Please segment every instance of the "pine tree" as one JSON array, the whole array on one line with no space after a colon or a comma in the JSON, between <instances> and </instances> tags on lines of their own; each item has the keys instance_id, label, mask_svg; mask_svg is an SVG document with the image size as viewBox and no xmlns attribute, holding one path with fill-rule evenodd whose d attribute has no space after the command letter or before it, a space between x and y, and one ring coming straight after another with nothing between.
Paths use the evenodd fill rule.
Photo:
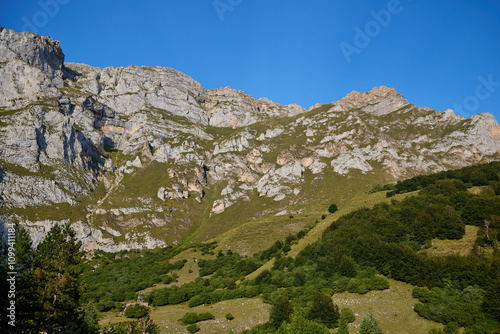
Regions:
<instances>
[{"instance_id":1,"label":"pine tree","mask_svg":"<svg viewBox=\"0 0 500 334\"><path fill-rule=\"evenodd\" d=\"M77 282L78 275L76 271L76 267L80 262L83 254L79 251L81 243L76 241L74 231L67 225L61 228L57 224L48 233L44 240L38 247L33 260L33 271L37 281L38 293L42 307L43 321L40 325L45 329L52 329L58 327L64 327L71 322L79 319L78 309L81 290Z\"/></svg>"},{"instance_id":2,"label":"pine tree","mask_svg":"<svg viewBox=\"0 0 500 334\"><path fill-rule=\"evenodd\" d=\"M19 227L17 231L15 242L16 262L18 269L18 275L16 279L16 283L17 287L16 292L16 329L22 332L24 330L29 331L38 328L43 321L44 315L42 311L42 303L39 294L39 290L38 286L39 282L38 278L34 273L32 269L32 265L34 254L31 237L25 228Z\"/></svg>"},{"instance_id":3,"label":"pine tree","mask_svg":"<svg viewBox=\"0 0 500 334\"><path fill-rule=\"evenodd\" d=\"M32 240L30 236L26 229L19 227L16 234L15 243L15 249L16 263L18 267L18 272L22 272L24 268L25 269L30 269L33 256Z\"/></svg>"}]
</instances>

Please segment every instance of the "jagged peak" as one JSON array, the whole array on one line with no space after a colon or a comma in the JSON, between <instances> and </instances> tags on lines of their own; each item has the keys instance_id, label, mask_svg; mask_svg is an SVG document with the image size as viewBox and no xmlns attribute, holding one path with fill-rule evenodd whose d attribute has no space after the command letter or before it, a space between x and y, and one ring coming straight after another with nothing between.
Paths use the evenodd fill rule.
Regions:
<instances>
[{"instance_id":1,"label":"jagged peak","mask_svg":"<svg viewBox=\"0 0 500 334\"><path fill-rule=\"evenodd\" d=\"M63 87L64 73L64 61L65 57L59 42L47 36L41 36L31 32L23 32L19 33L13 30L7 29L2 27L0 30L0 62L6 62L18 59L41 70L48 75L54 84L58 87Z\"/></svg>"},{"instance_id":2,"label":"jagged peak","mask_svg":"<svg viewBox=\"0 0 500 334\"><path fill-rule=\"evenodd\" d=\"M371 91L361 93L356 91L353 91L337 102L334 103L341 106L346 110L355 109L361 109L366 112L378 116L388 114L410 104L406 99L393 88L389 88L385 86L378 87L374 87Z\"/></svg>"}]
</instances>

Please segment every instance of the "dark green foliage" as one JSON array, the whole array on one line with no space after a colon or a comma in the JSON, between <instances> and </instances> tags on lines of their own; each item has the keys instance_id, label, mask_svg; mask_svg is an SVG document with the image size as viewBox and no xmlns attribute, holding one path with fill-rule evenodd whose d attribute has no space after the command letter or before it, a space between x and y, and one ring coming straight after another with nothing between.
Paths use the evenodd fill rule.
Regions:
<instances>
[{"instance_id":1,"label":"dark green foliage","mask_svg":"<svg viewBox=\"0 0 500 334\"><path fill-rule=\"evenodd\" d=\"M188 312L183 316L182 321L183 324L193 324L197 322L198 321L198 317L196 313L192 312Z\"/></svg>"},{"instance_id":2,"label":"dark green foliage","mask_svg":"<svg viewBox=\"0 0 500 334\"><path fill-rule=\"evenodd\" d=\"M355 317L353 312L348 308L343 308L341 311L339 321L339 326L337 330L337 334L349 334L348 325L348 323L354 322L355 321Z\"/></svg>"},{"instance_id":3,"label":"dark green foliage","mask_svg":"<svg viewBox=\"0 0 500 334\"><path fill-rule=\"evenodd\" d=\"M343 276L350 277L355 277L357 274L356 266L355 262L353 258L344 254L341 258L340 261L338 268L338 272Z\"/></svg>"},{"instance_id":4,"label":"dark green foliage","mask_svg":"<svg viewBox=\"0 0 500 334\"><path fill-rule=\"evenodd\" d=\"M89 334L98 334L100 330L100 327L98 323L98 314L95 306L91 303L84 307L83 314L83 323L81 327L82 331L82 333Z\"/></svg>"},{"instance_id":5,"label":"dark green foliage","mask_svg":"<svg viewBox=\"0 0 500 334\"><path fill-rule=\"evenodd\" d=\"M341 310L340 317L343 319L348 323L351 323L355 321L355 316L352 310L348 308L344 308Z\"/></svg>"},{"instance_id":6,"label":"dark green foliage","mask_svg":"<svg viewBox=\"0 0 500 334\"><path fill-rule=\"evenodd\" d=\"M106 326L102 329L102 334L159 334L160 332L159 326L154 323L147 315L146 317L134 322L122 322L118 323L110 324Z\"/></svg>"},{"instance_id":7,"label":"dark green foliage","mask_svg":"<svg viewBox=\"0 0 500 334\"><path fill-rule=\"evenodd\" d=\"M329 214L330 213L334 213L334 212L338 211L338 208L336 204L331 204L328 209Z\"/></svg>"},{"instance_id":8,"label":"dark green foliage","mask_svg":"<svg viewBox=\"0 0 500 334\"><path fill-rule=\"evenodd\" d=\"M270 271L266 269L267 270L264 270L256 277L255 282L257 284L266 284L270 283L272 275Z\"/></svg>"},{"instance_id":9,"label":"dark green foliage","mask_svg":"<svg viewBox=\"0 0 500 334\"><path fill-rule=\"evenodd\" d=\"M301 286L305 285L307 276L306 272L301 268L297 268L294 272L294 285L298 287Z\"/></svg>"},{"instance_id":10,"label":"dark green foliage","mask_svg":"<svg viewBox=\"0 0 500 334\"><path fill-rule=\"evenodd\" d=\"M208 312L197 314L193 312L186 312L181 320L183 324L194 324L198 322L215 319L214 315L212 313Z\"/></svg>"},{"instance_id":11,"label":"dark green foliage","mask_svg":"<svg viewBox=\"0 0 500 334\"><path fill-rule=\"evenodd\" d=\"M341 316L339 320L339 325L336 333L339 334L349 334L348 325L347 321Z\"/></svg>"},{"instance_id":12,"label":"dark green foliage","mask_svg":"<svg viewBox=\"0 0 500 334\"><path fill-rule=\"evenodd\" d=\"M384 333L382 329L379 325L377 321L373 316L374 315L370 313L367 317L363 319L360 325L359 334L382 334Z\"/></svg>"},{"instance_id":13,"label":"dark green foliage","mask_svg":"<svg viewBox=\"0 0 500 334\"><path fill-rule=\"evenodd\" d=\"M176 278L175 274L170 271L182 269L186 261L178 261L174 263L170 263L170 259L183 250L179 247L167 247L162 249L140 253L134 251L111 254L101 252L97 252L93 260L87 263L87 267L80 278L80 283L86 287L86 291L82 296L82 303L94 302L99 311L106 311L115 308L115 302L123 302L127 300L135 299L136 292L152 286L157 283L162 282L166 284L173 282Z\"/></svg>"},{"instance_id":14,"label":"dark green foliage","mask_svg":"<svg viewBox=\"0 0 500 334\"><path fill-rule=\"evenodd\" d=\"M225 318L229 321L233 320L234 318L234 317L231 313L227 313L225 316Z\"/></svg>"},{"instance_id":15,"label":"dark green foliage","mask_svg":"<svg viewBox=\"0 0 500 334\"><path fill-rule=\"evenodd\" d=\"M81 289L77 281L79 275L77 268L83 255L79 250L81 243L76 241L74 231L67 225L63 226L55 225L48 233L45 238L39 245L33 257L32 268L20 278L20 286L26 288L18 300L21 313L17 315L23 317L18 326L22 328L32 328L51 329L62 326L75 326L69 322L81 322L78 310Z\"/></svg>"},{"instance_id":16,"label":"dark green foliage","mask_svg":"<svg viewBox=\"0 0 500 334\"><path fill-rule=\"evenodd\" d=\"M23 227L19 227L16 234L15 243L15 251L16 263L19 267L18 271L25 269L30 268L33 257L33 250L31 238L29 234Z\"/></svg>"},{"instance_id":17,"label":"dark green foliage","mask_svg":"<svg viewBox=\"0 0 500 334\"><path fill-rule=\"evenodd\" d=\"M428 319L446 324L451 328L456 324L462 327L470 328L479 324L483 324L483 326L490 326L490 321L486 315L482 312L481 305L483 301L484 290L477 286L470 286L462 291L449 286L443 289L435 288L430 290L423 288L415 288L412 295L420 300L421 304L416 304L414 308L417 313L423 317ZM494 327L489 328L494 330Z\"/></svg>"},{"instance_id":18,"label":"dark green foliage","mask_svg":"<svg viewBox=\"0 0 500 334\"><path fill-rule=\"evenodd\" d=\"M499 322L500 320L500 275L496 279L492 280L486 288L483 301L483 307L486 312Z\"/></svg>"},{"instance_id":19,"label":"dark green foliage","mask_svg":"<svg viewBox=\"0 0 500 334\"><path fill-rule=\"evenodd\" d=\"M199 331L200 329L200 327L199 326L195 324L192 324L186 327L187 331L191 333L195 333Z\"/></svg>"},{"instance_id":20,"label":"dark green foliage","mask_svg":"<svg viewBox=\"0 0 500 334\"><path fill-rule=\"evenodd\" d=\"M255 270L260 267L261 263L257 261L253 258L242 259L240 255L236 253L230 254L232 255L227 254L223 257L219 257L213 260L201 260L197 263L200 268L200 277L206 276L214 273L218 276L237 278L247 275Z\"/></svg>"},{"instance_id":21,"label":"dark green foliage","mask_svg":"<svg viewBox=\"0 0 500 334\"><path fill-rule=\"evenodd\" d=\"M204 304L213 304L225 300L241 298L251 298L257 296L260 292L259 287L255 286L241 285L234 289L229 289L232 279L220 276L214 276L209 279L198 278L194 281L183 285L179 287L175 286L154 290L146 296L146 300L153 306L173 305L189 301L189 307L193 307Z\"/></svg>"},{"instance_id":22,"label":"dark green foliage","mask_svg":"<svg viewBox=\"0 0 500 334\"><path fill-rule=\"evenodd\" d=\"M288 321L293 311L293 308L290 302L288 297L285 295L278 295L274 301L272 306L270 310L270 318L269 323L275 328L279 328L283 322Z\"/></svg>"},{"instance_id":23,"label":"dark green foliage","mask_svg":"<svg viewBox=\"0 0 500 334\"><path fill-rule=\"evenodd\" d=\"M333 304L331 297L320 292L317 292L310 309L306 317L311 320L316 320L324 324L329 328L336 327L340 316L339 309L337 305Z\"/></svg>"},{"instance_id":24,"label":"dark green foliage","mask_svg":"<svg viewBox=\"0 0 500 334\"><path fill-rule=\"evenodd\" d=\"M444 329L443 332L447 334L458 334L459 332L459 327L457 323L455 322L451 322L447 324Z\"/></svg>"},{"instance_id":25,"label":"dark green foliage","mask_svg":"<svg viewBox=\"0 0 500 334\"><path fill-rule=\"evenodd\" d=\"M328 216L325 214L323 214L321 217L322 221L323 220Z\"/></svg>"},{"instance_id":26,"label":"dark green foliage","mask_svg":"<svg viewBox=\"0 0 500 334\"><path fill-rule=\"evenodd\" d=\"M16 278L16 332L33 332L46 331L51 332L55 329L68 332L95 333L100 332L95 307L90 304L82 309L78 301L83 290L77 281L80 275L80 269L83 253L79 251L81 244L75 240L75 232L67 225L55 225L47 234L45 238L34 251L31 247L31 240L28 233L22 228L17 231L15 248L18 274Z\"/></svg>"},{"instance_id":27,"label":"dark green foliage","mask_svg":"<svg viewBox=\"0 0 500 334\"><path fill-rule=\"evenodd\" d=\"M459 188L449 188L454 182L457 186L456 180L460 180L462 184L470 186L482 186L497 182L499 181L500 167L500 162L490 162L492 163L467 167L456 170L451 170L429 175L420 175L404 181L398 181L396 185L387 185L383 187L378 187L376 191L394 189L394 193L402 193L414 191L422 189L434 184L438 184L440 180L447 180L443 183L437 187L443 187L443 191L456 191L463 187L459 185ZM372 191L374 192L375 188Z\"/></svg>"},{"instance_id":28,"label":"dark green foliage","mask_svg":"<svg viewBox=\"0 0 500 334\"><path fill-rule=\"evenodd\" d=\"M202 321L211 320L215 319L214 315L211 313L209 312L205 312L198 315L198 322Z\"/></svg>"},{"instance_id":29,"label":"dark green foliage","mask_svg":"<svg viewBox=\"0 0 500 334\"><path fill-rule=\"evenodd\" d=\"M125 317L130 318L141 318L145 316L149 313L149 308L145 306L139 304L135 304L126 308L124 313Z\"/></svg>"},{"instance_id":30,"label":"dark green foliage","mask_svg":"<svg viewBox=\"0 0 500 334\"><path fill-rule=\"evenodd\" d=\"M330 332L328 328L325 325L315 321L309 320L304 317L302 313L298 312L294 314L290 322L290 323L283 322L279 329L276 333L283 334L329 334Z\"/></svg>"}]
</instances>

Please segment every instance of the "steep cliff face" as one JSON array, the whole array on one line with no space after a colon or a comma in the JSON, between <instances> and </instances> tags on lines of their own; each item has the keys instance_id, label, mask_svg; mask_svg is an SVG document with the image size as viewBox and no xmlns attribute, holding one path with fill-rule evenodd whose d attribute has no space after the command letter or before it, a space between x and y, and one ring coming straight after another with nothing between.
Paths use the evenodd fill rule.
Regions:
<instances>
[{"instance_id":1,"label":"steep cliff face","mask_svg":"<svg viewBox=\"0 0 500 334\"><path fill-rule=\"evenodd\" d=\"M283 106L264 98L258 99L230 88L207 90L190 77L173 69L156 67L97 68L82 64L67 63L57 41L30 33L18 33L0 27L0 222L15 221L29 229L37 243L53 224L71 223L86 249L100 248L109 251L136 248L152 248L182 241L190 235L201 240L211 238L253 219L270 216L291 209L330 201L332 185L349 180L361 180L366 186L393 181L403 177L498 159L500 154L500 126L491 114L479 114L467 119L455 115L451 109L441 112L412 105L393 89L382 86L365 93L352 92L340 101L313 107L309 112L296 105Z\"/></svg>"}]
</instances>

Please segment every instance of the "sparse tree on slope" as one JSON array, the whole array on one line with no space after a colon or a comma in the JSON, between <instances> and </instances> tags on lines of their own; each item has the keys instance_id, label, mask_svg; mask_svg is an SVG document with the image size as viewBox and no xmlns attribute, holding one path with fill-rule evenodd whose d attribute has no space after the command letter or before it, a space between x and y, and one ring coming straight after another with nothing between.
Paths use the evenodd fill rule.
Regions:
<instances>
[{"instance_id":1,"label":"sparse tree on slope","mask_svg":"<svg viewBox=\"0 0 500 334\"><path fill-rule=\"evenodd\" d=\"M359 334L384 334L383 330L382 329L379 325L375 318L374 318L372 313L370 313L367 317L362 320L359 331Z\"/></svg>"}]
</instances>

